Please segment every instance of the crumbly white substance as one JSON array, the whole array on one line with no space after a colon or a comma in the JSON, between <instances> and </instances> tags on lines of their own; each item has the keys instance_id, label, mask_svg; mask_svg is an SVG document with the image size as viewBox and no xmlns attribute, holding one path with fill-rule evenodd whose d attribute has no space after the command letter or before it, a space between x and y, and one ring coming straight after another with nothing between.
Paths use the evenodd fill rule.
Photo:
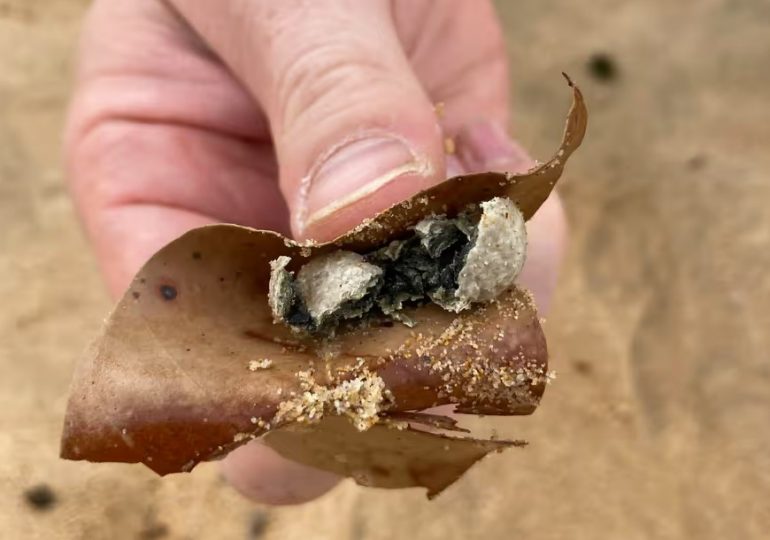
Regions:
<instances>
[{"instance_id":1,"label":"crumbly white substance","mask_svg":"<svg viewBox=\"0 0 770 540\"><path fill-rule=\"evenodd\" d=\"M364 368L356 377L338 383L332 386L324 386L317 383L310 371L301 371L296 374L300 384L301 393L279 404L278 409L271 423L278 424L293 422L316 424L327 413L348 417L359 431L366 431L379 420L379 412L389 407L393 398L380 376Z\"/></svg>"},{"instance_id":2,"label":"crumbly white substance","mask_svg":"<svg viewBox=\"0 0 770 540\"><path fill-rule=\"evenodd\" d=\"M478 224L476 241L468 253L465 264L458 277L458 287L454 295L458 301L452 311L461 311L474 302L490 302L511 286L523 267L526 255L527 239L524 216L510 199L498 197L481 204L482 215Z\"/></svg>"},{"instance_id":3,"label":"crumbly white substance","mask_svg":"<svg viewBox=\"0 0 770 540\"><path fill-rule=\"evenodd\" d=\"M255 371L269 369L273 364L273 360L266 358L258 360L250 360L248 367L250 371Z\"/></svg>"},{"instance_id":4,"label":"crumbly white substance","mask_svg":"<svg viewBox=\"0 0 770 540\"><path fill-rule=\"evenodd\" d=\"M523 266L526 257L527 237L524 216L509 198L498 197L478 205L472 205L456 218L449 219L444 216L431 216L415 224L414 229L426 253L423 257L433 257L433 264L445 250L456 245L463 233L472 244L461 249L468 250L456 279L456 286L442 285L427 291L429 298L444 309L458 313L470 308L472 304L492 301L512 286ZM396 288L385 303L366 295L374 292L383 275L383 267L369 263L361 254L340 250L311 259L295 274L285 270L291 259L284 256L272 261L268 301L276 321L285 321L299 301L300 314L313 320L309 327L319 328L338 319L352 319L365 315L377 301L381 312L408 325L411 319L399 313L404 302L422 299L425 293ZM398 261L408 241L397 240L377 251L378 257ZM419 260L414 263L416 272L422 272ZM476 224L474 217L480 208L480 215Z\"/></svg>"},{"instance_id":5,"label":"crumbly white substance","mask_svg":"<svg viewBox=\"0 0 770 540\"><path fill-rule=\"evenodd\" d=\"M415 225L414 229L421 238L421 242L427 250L429 247L431 237L440 235L446 227L454 227L453 222L443 217L438 217L432 216L422 220Z\"/></svg>"},{"instance_id":6,"label":"crumbly white substance","mask_svg":"<svg viewBox=\"0 0 770 540\"><path fill-rule=\"evenodd\" d=\"M282 256L270 262L271 271L268 294L268 302L272 312L276 320L281 320L287 316L291 306L292 300L292 274L285 269L291 259L286 256Z\"/></svg>"},{"instance_id":7,"label":"crumbly white substance","mask_svg":"<svg viewBox=\"0 0 770 540\"><path fill-rule=\"evenodd\" d=\"M383 271L377 266L366 262L361 255L352 252L340 250L315 258L303 266L297 273L296 284L299 295L304 301L308 312L316 324L321 324L330 316L334 315L341 305L347 302L362 299L377 282Z\"/></svg>"}]
</instances>

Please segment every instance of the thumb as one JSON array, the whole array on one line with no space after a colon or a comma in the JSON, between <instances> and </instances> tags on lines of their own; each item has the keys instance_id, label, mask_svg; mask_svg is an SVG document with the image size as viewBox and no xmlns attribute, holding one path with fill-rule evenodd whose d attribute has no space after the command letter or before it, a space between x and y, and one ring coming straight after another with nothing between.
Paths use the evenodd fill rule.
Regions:
<instances>
[{"instance_id":1,"label":"thumb","mask_svg":"<svg viewBox=\"0 0 770 540\"><path fill-rule=\"evenodd\" d=\"M328 240L352 228L366 218L444 179L445 168L441 132L431 103L410 67L394 27L387 0L318 0L314 2L257 0L250 2L236 2L242 12L231 12L232 23L216 27L199 15L204 34L259 101L269 120L280 170L280 185L292 215L292 228L296 237Z\"/></svg>"}]
</instances>

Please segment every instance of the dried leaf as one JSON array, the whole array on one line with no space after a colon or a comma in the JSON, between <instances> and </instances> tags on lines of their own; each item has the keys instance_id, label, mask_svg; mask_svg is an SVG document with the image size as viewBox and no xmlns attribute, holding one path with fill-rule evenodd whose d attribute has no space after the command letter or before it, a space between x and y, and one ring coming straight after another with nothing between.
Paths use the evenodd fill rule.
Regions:
<instances>
[{"instance_id":1,"label":"dried leaf","mask_svg":"<svg viewBox=\"0 0 770 540\"><path fill-rule=\"evenodd\" d=\"M485 414L528 414L533 411L542 393L546 356L545 342L530 297L517 289L496 303L456 317L432 305L409 312L418 323L419 334L400 325L371 328L361 334L349 333L334 341L335 355L327 355L316 344L299 342L282 325L274 325L258 281L248 278L250 265L232 266L224 252L237 259L243 251L238 240L245 230L229 227L223 235L210 228L201 231L204 239L213 234L211 242L195 242L192 249L168 250L140 273L130 292L111 316L101 338L89 349L75 376L65 423L62 452L66 458L99 461L142 462L160 474L190 470L196 463L222 455L263 430L251 420L270 423L281 401L302 390L296 374L315 366L317 381L325 385L369 367L383 379L395 398L393 410L415 410L452 402ZM266 358L273 360L270 370L250 371L250 360ZM171 301L160 291L173 286L177 296ZM184 271L192 252L205 254ZM525 378L516 383L517 372Z\"/></svg>"},{"instance_id":2,"label":"dried leaf","mask_svg":"<svg viewBox=\"0 0 770 540\"><path fill-rule=\"evenodd\" d=\"M383 413L382 417L384 425L391 425L391 423L398 425L408 424L414 426L418 426L424 429L431 428L440 430L470 433L470 431L464 428L458 427L458 421L454 418L446 416L422 412L407 411L403 412L394 411Z\"/></svg>"},{"instance_id":3,"label":"dried leaf","mask_svg":"<svg viewBox=\"0 0 770 540\"><path fill-rule=\"evenodd\" d=\"M587 112L581 91L564 75L573 91L573 101L566 123L561 146L551 159L527 172L519 174L488 172L454 177L388 209L332 243L334 247L363 252L380 246L389 240L408 234L410 228L427 215L445 213L453 217L471 203L477 203L501 196L509 198L514 201L523 214L526 220L530 219L551 193L568 159L582 142L587 125Z\"/></svg>"},{"instance_id":4,"label":"dried leaf","mask_svg":"<svg viewBox=\"0 0 770 540\"><path fill-rule=\"evenodd\" d=\"M546 382L547 357L546 344L531 297L516 287L491 303L456 315L429 304L403 312L417 324L413 331L399 324L355 328L327 342L298 336L282 325L274 325L267 299L270 261L286 255L296 262L341 247L356 251L369 250L407 232L409 227L430 213L455 213L470 203L504 195L516 201L528 219L551 192L566 160L581 142L587 117L579 90L574 86L574 99L561 148L549 162L523 175L488 173L451 179L393 208L330 244L303 247L274 233L232 225L215 225L190 231L155 254L139 272L76 370L65 420L61 451L64 458L97 461L141 462L160 474L191 470L198 462L219 457L248 440L270 431L269 440L285 453L301 451L283 443L305 435L283 429L310 423L313 443L333 454L335 443L352 456L364 456L363 448L383 447L383 456L369 456L360 465L388 465L388 475L375 474L377 486L423 485L436 494L487 452L507 445L500 442L459 440L412 430L396 431L378 424L348 441L348 421L326 434L330 403L323 404L324 421L299 415L275 414L306 394L309 382L325 395L368 374L382 382L384 399L376 407L389 415L445 404L456 404L457 411L478 414L529 414L536 408ZM440 418L412 413L404 420L443 429L460 429ZM317 465L345 474L354 472L325 460ZM254 361L270 361L270 369L249 370ZM405 455L404 461L389 461L394 455ZM316 459L298 453L300 460Z\"/></svg>"},{"instance_id":5,"label":"dried leaf","mask_svg":"<svg viewBox=\"0 0 770 540\"><path fill-rule=\"evenodd\" d=\"M265 437L265 443L285 457L304 464L352 478L360 485L393 489L419 486L427 488L427 497L432 498L456 481L470 467L489 453L502 450L511 446L526 446L524 441L484 441L467 438L454 438L407 428L400 430L378 424L365 432L359 432L348 422L338 417L330 417L315 426L294 426L269 432Z\"/></svg>"}]
</instances>

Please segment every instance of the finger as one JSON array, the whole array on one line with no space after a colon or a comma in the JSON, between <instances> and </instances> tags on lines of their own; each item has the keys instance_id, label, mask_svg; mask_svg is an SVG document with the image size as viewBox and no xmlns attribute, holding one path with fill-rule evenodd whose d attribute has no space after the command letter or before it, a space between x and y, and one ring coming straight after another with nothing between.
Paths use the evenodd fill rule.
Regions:
<instances>
[{"instance_id":1,"label":"finger","mask_svg":"<svg viewBox=\"0 0 770 540\"><path fill-rule=\"evenodd\" d=\"M554 191L527 224L528 241L526 261L517 281L532 292L540 313L545 314L548 310L556 284L561 260L566 249L567 235L567 226L565 214L558 193ZM503 171L517 173L524 172L535 166L535 162L522 147L510 139L498 122L478 122L461 131L457 138L457 151L459 160L466 172Z\"/></svg>"},{"instance_id":2,"label":"finger","mask_svg":"<svg viewBox=\"0 0 770 540\"><path fill-rule=\"evenodd\" d=\"M229 78L229 72L191 44L179 22L155 0L104 0L95 4L86 24L79 82L70 112L65 149L70 187L87 232L92 241L113 297L119 297L143 263L159 248L193 227L222 221L287 232L285 205L276 183L269 181L277 175L272 149L259 141L259 118L245 92ZM271 453L250 448L253 458L241 467L243 476L298 486L291 490L294 500L309 499L330 483L328 475L319 471L308 470ZM257 501L276 501L275 488L268 483L263 496L257 486L247 492Z\"/></svg>"},{"instance_id":3,"label":"finger","mask_svg":"<svg viewBox=\"0 0 770 540\"><path fill-rule=\"evenodd\" d=\"M280 183L292 215L292 228L297 236L329 239L358 224L363 219L443 179L444 173L443 143L432 104L409 65L392 22L389 1L320 0L316 2L254 0L250 2L211 3L198 0L178 0L174 3L259 99L269 119L280 166Z\"/></svg>"},{"instance_id":4,"label":"finger","mask_svg":"<svg viewBox=\"0 0 770 540\"><path fill-rule=\"evenodd\" d=\"M554 191L527 224L528 238L527 258L519 278L519 282L530 290L534 296L539 313L544 316L548 313L557 283L562 260L566 251L568 236L568 230L566 216L561 199L557 191Z\"/></svg>"},{"instance_id":5,"label":"finger","mask_svg":"<svg viewBox=\"0 0 770 540\"><path fill-rule=\"evenodd\" d=\"M505 127L509 123L509 96L508 62L502 29L490 0L442 0L439 4L430 1L396 0L393 4L393 14L400 37L414 71L433 102L442 103L441 125L447 135L455 136L467 125L486 120L495 120Z\"/></svg>"},{"instance_id":6,"label":"finger","mask_svg":"<svg viewBox=\"0 0 770 540\"><path fill-rule=\"evenodd\" d=\"M73 139L68 155L71 190L113 297L120 296L142 264L156 251L191 228L222 221L247 224L261 228L279 229L283 226L283 200L274 183L259 180L259 151L251 146L211 133L172 125L148 124L136 119L122 120L112 117L96 124L84 137Z\"/></svg>"},{"instance_id":7,"label":"finger","mask_svg":"<svg viewBox=\"0 0 770 540\"><path fill-rule=\"evenodd\" d=\"M268 504L278 505L299 504L319 497L335 486L341 480L337 475L312 468L283 458L273 450L256 440L237 449L229 454L222 464L223 475L241 494L253 500Z\"/></svg>"},{"instance_id":8,"label":"finger","mask_svg":"<svg viewBox=\"0 0 770 540\"><path fill-rule=\"evenodd\" d=\"M65 154L71 191L113 296L119 296L137 270L156 250L191 228L216 221L234 222L265 228L285 228L282 197L274 184L259 179L274 177L276 169L272 149L259 140L259 117L247 93L230 80L230 74L196 43L179 19L153 0L103 0L95 3L86 20L82 36L77 85L70 108L65 140Z\"/></svg>"}]
</instances>

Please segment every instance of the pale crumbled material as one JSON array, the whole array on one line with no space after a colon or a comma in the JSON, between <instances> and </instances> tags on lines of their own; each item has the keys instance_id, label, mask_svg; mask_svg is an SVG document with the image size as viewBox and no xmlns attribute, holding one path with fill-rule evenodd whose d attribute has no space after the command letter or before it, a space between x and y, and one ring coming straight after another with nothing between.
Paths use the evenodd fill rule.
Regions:
<instances>
[{"instance_id":1,"label":"pale crumbled material","mask_svg":"<svg viewBox=\"0 0 770 540\"><path fill-rule=\"evenodd\" d=\"M398 315L407 302L420 302L427 298L445 309L456 313L468 309L473 303L489 303L513 284L523 265L527 246L526 229L523 215L511 200L503 197L497 197L479 205L471 204L456 218L432 215L421 220L413 228L425 254L410 251L401 261L405 247L411 240L396 240L376 251L373 260L359 254L342 250L323 255L305 264L297 273L296 281L292 284L292 274L286 271L287 258L279 258L271 263L270 303L276 321L282 320L294 328L309 326L301 317L303 310L311 328L330 328L326 323L365 316L376 306L383 314L412 326L409 318ZM441 256L448 260L434 272L425 269L437 263ZM395 267L389 269L387 261L394 261ZM451 259L447 259L446 252L451 249ZM295 318L288 322L292 312Z\"/></svg>"},{"instance_id":2,"label":"pale crumbled material","mask_svg":"<svg viewBox=\"0 0 770 540\"><path fill-rule=\"evenodd\" d=\"M254 439L258 436L252 433L240 432L235 434L233 438L233 442L238 443L240 443L247 440L252 440Z\"/></svg>"},{"instance_id":3,"label":"pale crumbled material","mask_svg":"<svg viewBox=\"0 0 770 540\"><path fill-rule=\"evenodd\" d=\"M250 360L248 366L249 370L253 372L256 371L263 370L271 368L273 364L273 360L266 358L256 360Z\"/></svg>"},{"instance_id":4,"label":"pale crumbled material","mask_svg":"<svg viewBox=\"0 0 770 540\"><path fill-rule=\"evenodd\" d=\"M494 404L502 410L524 406L536 406L540 401L533 389L537 385L549 383L556 376L533 358L527 358L523 353L519 352L512 367L510 358L502 358L500 352L508 348L507 340L512 338L500 324L490 327L488 311L494 308L500 311L497 317L516 318L534 302L531 295L526 293L522 300L512 299L479 306L472 316L457 318L437 336L414 333L413 338L402 345L394 354L401 355L416 342L415 356L426 358L428 370L441 376L441 381L438 396L456 403L458 395L464 395L463 409L472 409L482 404ZM465 360L458 362L457 355L462 355Z\"/></svg>"},{"instance_id":5,"label":"pale crumbled material","mask_svg":"<svg viewBox=\"0 0 770 540\"><path fill-rule=\"evenodd\" d=\"M315 424L326 414L331 414L348 417L358 431L365 431L378 422L380 412L388 408L392 402L392 397L380 376L363 367L355 377L339 382L331 386L320 385L315 381L312 371L301 371L296 374L300 384L301 392L280 404L271 424L275 425L293 422Z\"/></svg>"},{"instance_id":6,"label":"pale crumbled material","mask_svg":"<svg viewBox=\"0 0 770 540\"><path fill-rule=\"evenodd\" d=\"M320 326L328 318L335 315L340 306L363 298L376 283L382 273L381 269L375 265L366 262L361 255L347 251L341 250L315 258L303 266L297 274L296 285L300 296L303 300L310 315L316 324Z\"/></svg>"},{"instance_id":7,"label":"pale crumbled material","mask_svg":"<svg viewBox=\"0 0 770 540\"><path fill-rule=\"evenodd\" d=\"M292 274L285 269L291 260L288 256L282 256L270 262L271 272L268 294L268 303L276 321L280 321L288 315L293 301Z\"/></svg>"},{"instance_id":8,"label":"pale crumbled material","mask_svg":"<svg viewBox=\"0 0 770 540\"><path fill-rule=\"evenodd\" d=\"M476 302L488 302L496 298L513 284L523 266L526 257L527 239L525 221L521 212L511 200L503 197L497 197L481 204L482 214L478 224L476 239L466 258L465 263L458 277L458 287L455 293L458 302L454 310L459 311Z\"/></svg>"},{"instance_id":9,"label":"pale crumbled material","mask_svg":"<svg viewBox=\"0 0 770 540\"><path fill-rule=\"evenodd\" d=\"M451 137L446 137L444 140L444 150L447 155L454 155L456 152L456 147L455 140Z\"/></svg>"}]
</instances>

